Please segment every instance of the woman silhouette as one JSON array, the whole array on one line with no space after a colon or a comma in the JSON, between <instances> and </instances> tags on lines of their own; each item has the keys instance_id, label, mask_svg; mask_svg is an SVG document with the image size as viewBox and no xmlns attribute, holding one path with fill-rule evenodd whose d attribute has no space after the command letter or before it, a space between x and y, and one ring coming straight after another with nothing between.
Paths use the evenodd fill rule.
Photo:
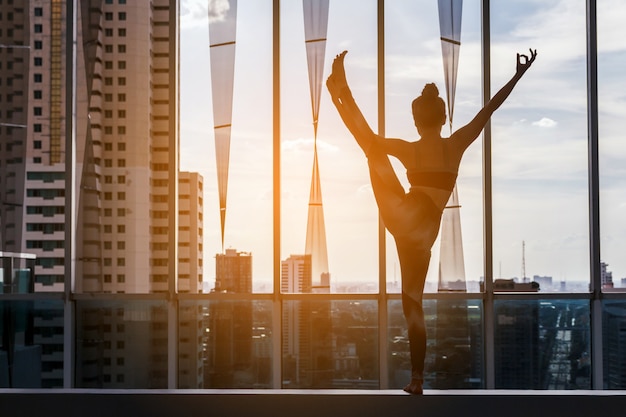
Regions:
<instances>
[{"instance_id":1,"label":"woman silhouette","mask_svg":"<svg viewBox=\"0 0 626 417\"><path fill-rule=\"evenodd\" d=\"M517 83L535 60L537 52L531 49L530 56L517 54L517 72L478 113L470 123L456 131L448 138L441 138L441 129L446 120L445 105L435 84L426 84L421 95L412 102L412 113L420 139L414 142L380 137L372 131L353 98L346 79L344 66L345 50L335 58L327 85L333 101L344 123L365 153L368 161L371 182L376 201L384 224L395 239L401 270L403 312L407 322L412 368L411 381L403 390L412 394L422 394L423 375L426 346L426 331L422 306L422 296L433 244L438 234L442 212L448 201L454 186L463 153L478 136L493 113L508 97ZM387 155L395 156L406 168L410 189L407 194L397 177Z\"/></svg>"}]
</instances>

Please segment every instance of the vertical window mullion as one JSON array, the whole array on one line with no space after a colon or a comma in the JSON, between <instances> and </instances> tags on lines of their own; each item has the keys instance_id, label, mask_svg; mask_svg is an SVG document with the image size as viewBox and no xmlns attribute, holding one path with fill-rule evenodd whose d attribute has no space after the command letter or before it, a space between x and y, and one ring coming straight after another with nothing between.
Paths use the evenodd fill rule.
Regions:
<instances>
[{"instance_id":1,"label":"vertical window mullion","mask_svg":"<svg viewBox=\"0 0 626 417\"><path fill-rule=\"evenodd\" d=\"M492 205L491 122L487 121L483 131L483 198L484 234L484 274L483 323L485 370L484 388L489 389L495 389L495 338L494 333L495 329L494 312L493 281L493 260ZM491 96L490 51L490 0L482 0L481 7L482 62L482 95L483 105L489 101Z\"/></svg>"},{"instance_id":2,"label":"vertical window mullion","mask_svg":"<svg viewBox=\"0 0 626 417\"><path fill-rule=\"evenodd\" d=\"M378 335L379 344L378 348L379 356L379 385L380 389L387 389L389 386L388 376L387 349L388 331L387 333L388 321L387 315L388 305L388 301L386 287L386 234L385 227L379 215L378 227L379 245L379 268L378 303ZM384 0L377 0L377 57L378 73L377 77L378 101L378 133L381 137L385 137L385 49Z\"/></svg>"},{"instance_id":3,"label":"vertical window mullion","mask_svg":"<svg viewBox=\"0 0 626 417\"><path fill-rule=\"evenodd\" d=\"M596 0L586 0L587 11L586 16L587 49L587 112L588 134L589 222L590 276L590 286L592 294L592 299L590 308L591 314L591 339L590 337L592 360L592 389L603 389L602 323L602 303L601 294L602 288L600 250L599 173L598 112L598 85L597 62L597 13Z\"/></svg>"},{"instance_id":4,"label":"vertical window mullion","mask_svg":"<svg viewBox=\"0 0 626 417\"><path fill-rule=\"evenodd\" d=\"M75 222L75 197L76 145L75 141L76 135L76 97L75 93L76 85L76 0L67 0L65 9L66 19L65 44L66 48L65 99L65 130L65 142L65 235L64 256L66 260L64 267L64 307L63 358L63 388L71 388L75 387L75 357L74 353L75 347L75 302L72 298L75 280L75 232L74 228Z\"/></svg>"},{"instance_id":5,"label":"vertical window mullion","mask_svg":"<svg viewBox=\"0 0 626 417\"><path fill-rule=\"evenodd\" d=\"M272 370L273 374L272 383L274 389L282 389L282 299L280 283L281 275L280 243L281 229L280 224L281 220L280 211L281 206L280 149L280 43L280 0L273 0L272 7L272 40L273 94L273 205L273 290L272 339L273 353Z\"/></svg>"}]
</instances>

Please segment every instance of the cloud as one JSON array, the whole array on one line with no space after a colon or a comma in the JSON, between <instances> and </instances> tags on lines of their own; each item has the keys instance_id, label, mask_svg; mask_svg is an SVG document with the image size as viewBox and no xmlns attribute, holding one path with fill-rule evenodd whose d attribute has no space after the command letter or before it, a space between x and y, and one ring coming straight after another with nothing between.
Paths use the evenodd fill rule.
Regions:
<instances>
[{"instance_id":1,"label":"cloud","mask_svg":"<svg viewBox=\"0 0 626 417\"><path fill-rule=\"evenodd\" d=\"M534 126L543 127L547 128L551 128L557 126L557 122L549 118L544 117L539 120L531 123Z\"/></svg>"},{"instance_id":2,"label":"cloud","mask_svg":"<svg viewBox=\"0 0 626 417\"><path fill-rule=\"evenodd\" d=\"M206 27L207 23L207 14L208 16L206 1L198 0L184 0L182 3L180 13L181 26L183 29L199 27Z\"/></svg>"},{"instance_id":3,"label":"cloud","mask_svg":"<svg viewBox=\"0 0 626 417\"><path fill-rule=\"evenodd\" d=\"M230 4L229 0L208 0L208 14L210 22L219 21L223 21L227 14L230 9Z\"/></svg>"}]
</instances>

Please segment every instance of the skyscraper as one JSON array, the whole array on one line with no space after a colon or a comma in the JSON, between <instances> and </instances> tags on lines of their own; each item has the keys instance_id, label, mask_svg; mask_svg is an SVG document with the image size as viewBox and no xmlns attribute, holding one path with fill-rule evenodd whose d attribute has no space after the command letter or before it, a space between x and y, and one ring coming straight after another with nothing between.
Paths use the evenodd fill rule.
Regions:
<instances>
[{"instance_id":1,"label":"skyscraper","mask_svg":"<svg viewBox=\"0 0 626 417\"><path fill-rule=\"evenodd\" d=\"M179 249L180 283L181 292L199 292L202 275L202 177L193 173L178 174L178 155L178 11L171 0L136 2L101 0L77 1L75 95L76 99L75 176L76 224L72 225L76 235L76 292L150 293L166 291L171 281L173 247ZM65 271L66 181L66 142L65 119L66 63L65 38L67 27L64 2L57 0L46 2L19 0L0 3L3 29L0 33L0 178L0 250L37 255L33 291L63 291ZM151 347L167 333L166 316L158 306L124 309L110 303L83 304L77 309L79 326L77 385L120 387L151 381L150 386L164 386L163 367L167 356ZM46 344L43 350L44 386L56 386L63 363L58 357L63 348L58 338L34 338ZM58 325L49 320L40 320L42 328L35 328L35 334L53 333ZM138 374L128 365L143 360L150 362ZM172 183L179 184L178 201L172 192ZM141 345L153 354L138 357ZM139 349L135 355L130 345ZM181 229L173 232L172 224Z\"/></svg>"},{"instance_id":2,"label":"skyscraper","mask_svg":"<svg viewBox=\"0 0 626 417\"><path fill-rule=\"evenodd\" d=\"M330 386L333 370L331 342L331 317L329 301L288 301L283 304L282 335L283 379L291 387L314 387L321 388ZM281 262L281 290L285 292L308 293L313 292L310 255L292 255L287 259Z\"/></svg>"},{"instance_id":3,"label":"skyscraper","mask_svg":"<svg viewBox=\"0 0 626 417\"><path fill-rule=\"evenodd\" d=\"M247 375L251 380L252 368L252 301L221 301L210 304L208 319L209 339L207 344L205 376L205 387L219 388L240 387ZM244 252L238 252L234 249L227 249L224 254L216 254L216 270L215 291L229 293L248 294L252 292L252 254Z\"/></svg>"}]
</instances>

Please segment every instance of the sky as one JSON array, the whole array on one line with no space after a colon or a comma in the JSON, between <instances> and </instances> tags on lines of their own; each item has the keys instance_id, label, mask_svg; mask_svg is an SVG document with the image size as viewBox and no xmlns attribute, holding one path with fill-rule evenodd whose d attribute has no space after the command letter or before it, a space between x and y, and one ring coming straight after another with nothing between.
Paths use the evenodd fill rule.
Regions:
<instances>
[{"instance_id":1,"label":"sky","mask_svg":"<svg viewBox=\"0 0 626 417\"><path fill-rule=\"evenodd\" d=\"M516 54L535 47L540 55L506 102L492 117L493 209L494 277L551 276L555 282L586 281L589 274L587 163L585 0L500 0L491 2L491 82L493 94L514 74ZM252 253L254 281L272 282L272 0L239 0L225 247ZM363 280L375 286L378 279L378 213L370 186L365 157L341 121L324 86L319 116L318 150L331 280L336 287ZM626 112L626 83L622 76L626 59L625 29L626 4L618 0L598 1L601 195L601 254L618 286L626 273L626 147L621 143L622 121ZM302 1L281 1L281 259L304 252L308 201L313 160L313 131L304 40ZM204 220L205 280L212 284L215 277L214 257L221 249L211 95L207 0L183 0L181 8L181 169L200 172L204 177ZM388 0L385 8L386 30L386 136L417 140L409 105L427 82L435 82L445 97L436 0ZM346 72L353 95L373 129L377 130L376 53L376 0L330 0L324 79L328 76L333 56L347 49ZM466 279L476 282L483 274L482 142L478 139L464 155L457 182L460 200ZM466 0L464 6L453 131L469 122L481 107L480 1ZM387 281L400 280L393 240L387 235ZM439 253L435 243L428 282L436 282ZM394 162L400 179L407 185L402 167ZM223 0L212 0L214 10L223 7Z\"/></svg>"}]
</instances>

